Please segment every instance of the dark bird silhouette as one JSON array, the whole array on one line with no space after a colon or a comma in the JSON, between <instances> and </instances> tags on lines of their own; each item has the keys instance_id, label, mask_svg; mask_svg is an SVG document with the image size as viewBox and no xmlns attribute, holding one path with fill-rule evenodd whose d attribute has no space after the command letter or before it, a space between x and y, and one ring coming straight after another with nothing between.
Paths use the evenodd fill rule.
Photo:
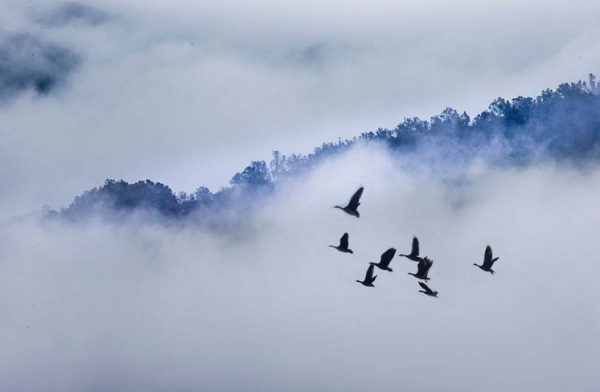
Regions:
<instances>
[{"instance_id":1,"label":"dark bird silhouette","mask_svg":"<svg viewBox=\"0 0 600 392\"><path fill-rule=\"evenodd\" d=\"M418 238L415 236L413 237L411 253L408 255L401 254L398 256L403 257L405 257L413 261L417 262L421 262L423 259L419 257L420 249L419 242Z\"/></svg>"},{"instance_id":2,"label":"dark bird silhouette","mask_svg":"<svg viewBox=\"0 0 600 392\"><path fill-rule=\"evenodd\" d=\"M353 254L352 250L348 248L349 246L349 235L348 233L344 233L340 240L340 242L339 246L329 245L331 247L336 249L341 252Z\"/></svg>"},{"instance_id":3,"label":"dark bird silhouette","mask_svg":"<svg viewBox=\"0 0 600 392\"><path fill-rule=\"evenodd\" d=\"M364 285L364 286L371 287L375 287L373 283L377 277L377 275L373 276L374 269L374 265L370 265L367 271L365 276L364 281L357 280L355 281Z\"/></svg>"},{"instance_id":4,"label":"dark bird silhouette","mask_svg":"<svg viewBox=\"0 0 600 392\"><path fill-rule=\"evenodd\" d=\"M360 204L360 199L363 193L364 189L365 188L361 186L354 194L346 207L336 206L334 207L342 210L348 214L356 217L359 218L360 216L359 212L357 210Z\"/></svg>"},{"instance_id":5,"label":"dark bird silhouette","mask_svg":"<svg viewBox=\"0 0 600 392\"><path fill-rule=\"evenodd\" d=\"M386 270L390 272L394 272L393 271L389 266L390 263L394 257L396 252L396 248L390 248L385 252L381 255L380 262L378 263L372 263L374 262L368 263L373 266L377 266L379 269Z\"/></svg>"},{"instance_id":6,"label":"dark bird silhouette","mask_svg":"<svg viewBox=\"0 0 600 392\"><path fill-rule=\"evenodd\" d=\"M423 280L430 280L430 278L428 278L428 273L431 268L433 264L433 260L431 260L426 256L419 262L418 266L418 270L416 274L410 273L407 274L412 275L417 278Z\"/></svg>"},{"instance_id":7,"label":"dark bird silhouette","mask_svg":"<svg viewBox=\"0 0 600 392\"><path fill-rule=\"evenodd\" d=\"M439 292L431 290L428 286L428 285L422 282L418 282L422 289L424 290L419 290L419 292L421 292L429 296L438 298L437 297L438 293Z\"/></svg>"},{"instance_id":8,"label":"dark bird silhouette","mask_svg":"<svg viewBox=\"0 0 600 392\"><path fill-rule=\"evenodd\" d=\"M488 245L486 248L484 255L484 260L482 265L475 264L472 264L478 267L482 270L488 272L489 272L493 275L495 272L491 269L494 264L499 258L500 257L493 258L492 248Z\"/></svg>"}]
</instances>

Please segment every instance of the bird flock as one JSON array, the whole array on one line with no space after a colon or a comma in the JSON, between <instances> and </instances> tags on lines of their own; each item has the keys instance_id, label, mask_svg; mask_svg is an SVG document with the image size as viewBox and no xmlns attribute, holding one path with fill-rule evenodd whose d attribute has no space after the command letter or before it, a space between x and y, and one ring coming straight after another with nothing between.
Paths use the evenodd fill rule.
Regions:
<instances>
[{"instance_id":1,"label":"bird flock","mask_svg":"<svg viewBox=\"0 0 600 392\"><path fill-rule=\"evenodd\" d=\"M430 297L438 297L438 292L431 289L424 281L430 281L428 275L434 261L426 256L420 258L420 247L418 237L413 237L411 253L407 255L401 253L398 257L404 257L412 261L417 262L417 273L407 273L419 279L418 285L423 289L418 291ZM395 256L396 252L396 248L390 248L382 254L378 263L370 262L367 271L363 280L357 280L355 281L367 287L375 287L374 283L377 277L374 273L375 267L385 271L394 272L390 265ZM365 188L361 186L352 196L347 206L343 207L339 206L335 207L354 217L359 218L360 216L358 209L360 205L360 200ZM480 269L493 275L495 272L492 268L499 257L494 258L491 246L487 245L485 251L483 264L479 265L474 263ZM330 245L330 247L334 248L343 253L353 254L353 252L349 247L349 233L344 233L338 246Z\"/></svg>"}]
</instances>

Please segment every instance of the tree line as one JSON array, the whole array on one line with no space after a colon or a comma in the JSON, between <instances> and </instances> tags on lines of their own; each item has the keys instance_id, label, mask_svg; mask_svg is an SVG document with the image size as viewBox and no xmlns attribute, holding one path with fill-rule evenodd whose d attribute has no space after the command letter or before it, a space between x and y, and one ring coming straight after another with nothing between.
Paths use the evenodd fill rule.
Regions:
<instances>
[{"instance_id":1,"label":"tree line","mask_svg":"<svg viewBox=\"0 0 600 392\"><path fill-rule=\"evenodd\" d=\"M489 160L491 164L508 165L526 165L541 156L559 161L584 162L597 162L599 157L600 125L600 84L592 73L588 80L562 84L555 90L547 89L534 98L520 96L510 100L498 97L481 113L471 120L467 113L448 108L426 121L417 117L406 118L393 129L380 128L373 132L367 132L353 138L324 143L308 155L294 154L287 156L275 150L270 162L254 161L231 178L230 185L214 192L202 186L192 193L175 193L166 185L148 180L132 183L108 179L102 186L86 191L75 199L66 209L46 211L46 219L65 219L73 221L84 221L93 217L108 215L116 219L126 217L134 211L143 211L157 217L179 218L191 215L206 215L240 205L251 211L256 194L269 194L279 181L306 173L326 158L338 156L359 143L378 143L387 147L392 153L405 154L428 150L446 156L460 154L461 159L469 160L480 155L483 148L502 145L501 152Z\"/></svg>"}]
</instances>

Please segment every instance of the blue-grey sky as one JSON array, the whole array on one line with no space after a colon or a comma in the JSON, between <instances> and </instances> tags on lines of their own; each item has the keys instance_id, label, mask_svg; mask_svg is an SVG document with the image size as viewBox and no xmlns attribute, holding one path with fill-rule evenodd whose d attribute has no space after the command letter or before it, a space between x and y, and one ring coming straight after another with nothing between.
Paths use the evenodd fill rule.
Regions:
<instances>
[{"instance_id":1,"label":"blue-grey sky","mask_svg":"<svg viewBox=\"0 0 600 392\"><path fill-rule=\"evenodd\" d=\"M405 116L429 117L449 106L475 115L497 96L534 95L561 82L576 80L600 69L598 2L588 0L562 1L325 1L291 2L265 1L130 1L76 2L7 0L0 4L0 53L11 53L0 60L2 92L0 96L0 201L1 217L24 213L47 204L57 209L68 204L73 196L110 178L133 180L149 178L189 192L201 184L216 190L252 160L268 159L273 148L286 153L311 151L312 146L383 127L393 127ZM15 39L25 40L26 45L14 45Z\"/></svg>"}]
</instances>

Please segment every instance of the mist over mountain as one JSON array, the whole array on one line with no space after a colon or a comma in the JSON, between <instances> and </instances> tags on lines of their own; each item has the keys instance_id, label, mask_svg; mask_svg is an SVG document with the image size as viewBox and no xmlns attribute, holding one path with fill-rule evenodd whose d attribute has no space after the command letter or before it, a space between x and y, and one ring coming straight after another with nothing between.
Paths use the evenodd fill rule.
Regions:
<instances>
[{"instance_id":1,"label":"mist over mountain","mask_svg":"<svg viewBox=\"0 0 600 392\"><path fill-rule=\"evenodd\" d=\"M599 241L600 137L600 85L593 73L600 73L600 2L596 0L459 0L351 0L201 0L197 1L1 0L0 15L0 392L597 392L600 343ZM342 209L360 188L359 209Z\"/></svg>"},{"instance_id":2,"label":"mist over mountain","mask_svg":"<svg viewBox=\"0 0 600 392\"><path fill-rule=\"evenodd\" d=\"M46 219L64 219L78 223L97 218L115 221L126 219L130 214L142 212L150 217L174 221L191 218L197 222L210 224L223 219L224 213L247 214L264 202L263 197L271 194L294 179L307 174L318 165L360 146L373 144L384 148L392 156L397 158L398 170L412 171L433 170L439 178L454 180L477 164L500 168L525 167L546 162L583 167L597 164L600 156L600 84L592 73L587 80L562 84L554 90L548 89L536 97L496 98L487 109L472 119L469 115L449 108L428 120L407 117L394 129L379 129L348 140L324 143L308 155L293 154L288 157L274 150L271 162L255 161L231 178L230 185L214 192L201 185L194 193L176 192L164 184L147 180L129 184L125 181L106 180L104 185L85 192L76 198L71 205L58 211L45 209Z\"/></svg>"},{"instance_id":3,"label":"mist over mountain","mask_svg":"<svg viewBox=\"0 0 600 392\"><path fill-rule=\"evenodd\" d=\"M30 392L233 391L372 391L527 392L594 391L597 384L600 314L595 278L600 271L597 255L599 172L555 162L538 165L493 167L475 163L454 176L450 167L446 172L398 170L398 155L376 143L359 143L343 154L336 154L300 176L273 188L269 197L252 198L254 211L247 215L248 193L242 192L242 202L191 222L214 218L204 226L163 218L174 204L159 204L159 208L126 212L123 219L104 214L84 225L62 219L0 225L0 333L5 337L0 344L0 390ZM414 277L415 263L396 256L391 265L395 272L379 271L375 289L354 282L364 277L366 267L390 247L408 252L413 234L419 237L423 254L435 260L428 285L440 293L437 299L423 296ZM347 200L359 184L365 185L359 220L331 207ZM498 258L493 276L471 265L482 261L488 243ZM343 254L330 247L347 231L354 254ZM399 165L410 164L414 154Z\"/></svg>"}]
</instances>

